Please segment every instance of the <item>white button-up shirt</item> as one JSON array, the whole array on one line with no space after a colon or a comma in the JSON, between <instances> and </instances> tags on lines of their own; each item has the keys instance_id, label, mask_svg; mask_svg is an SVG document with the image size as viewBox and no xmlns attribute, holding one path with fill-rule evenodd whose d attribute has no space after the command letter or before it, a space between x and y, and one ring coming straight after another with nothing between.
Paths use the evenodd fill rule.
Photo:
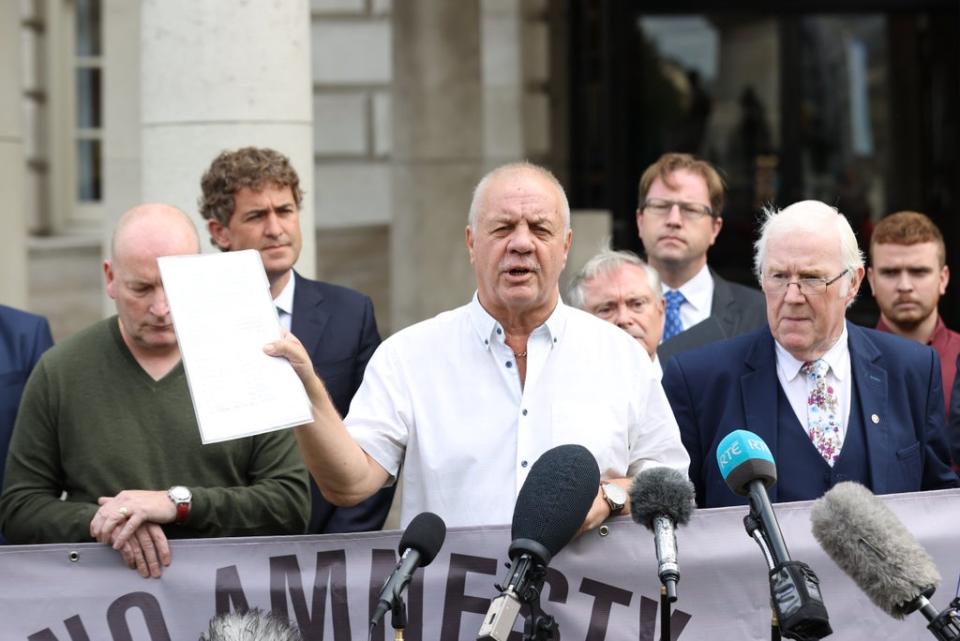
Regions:
<instances>
[{"instance_id":1,"label":"white button-up shirt","mask_svg":"<svg viewBox=\"0 0 960 641\"><path fill-rule=\"evenodd\" d=\"M841 336L821 358L830 366L825 380L836 390L840 407L838 415L841 419L839 427L840 444L844 442L851 404L852 384L850 357L846 324L844 323ZM778 379L791 406L800 423L809 434L807 411L808 393L806 377L800 374L800 370L804 363L794 357L775 340Z\"/></svg>"},{"instance_id":2,"label":"white button-up shirt","mask_svg":"<svg viewBox=\"0 0 960 641\"><path fill-rule=\"evenodd\" d=\"M684 296L685 300L680 307L680 317L683 330L688 329L711 316L714 287L714 281L706 263L697 274L678 289ZM670 291L673 289L663 285L663 292Z\"/></svg>"},{"instance_id":3,"label":"white button-up shirt","mask_svg":"<svg viewBox=\"0 0 960 641\"><path fill-rule=\"evenodd\" d=\"M370 361L345 422L354 440L391 475L403 477L401 522L404 526L421 511L437 512L450 527L511 523L515 499L533 462L548 449L564 443L581 443L595 455L603 478L629 477L648 467L671 466L686 473L690 460L681 443L678 427L649 358L636 341L618 327L560 303L549 318L528 337L526 383L521 387L514 354L504 341L503 327L482 308L476 295L469 304L404 329L382 343Z\"/></svg>"},{"instance_id":4,"label":"white button-up shirt","mask_svg":"<svg viewBox=\"0 0 960 641\"><path fill-rule=\"evenodd\" d=\"M278 314L278 318L282 327L287 331L291 330L292 321L293 303L295 288L295 278L291 270L290 278L284 288L274 300L274 304L277 309Z\"/></svg>"}]
</instances>

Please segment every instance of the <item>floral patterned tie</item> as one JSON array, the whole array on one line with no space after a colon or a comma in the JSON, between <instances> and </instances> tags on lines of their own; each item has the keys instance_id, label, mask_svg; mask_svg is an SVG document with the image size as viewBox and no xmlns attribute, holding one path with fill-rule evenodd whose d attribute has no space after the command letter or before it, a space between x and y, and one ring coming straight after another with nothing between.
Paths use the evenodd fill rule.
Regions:
<instances>
[{"instance_id":1,"label":"floral patterned tie","mask_svg":"<svg viewBox=\"0 0 960 641\"><path fill-rule=\"evenodd\" d=\"M804 363L800 370L806 378L808 392L807 407L807 434L828 465L833 466L839 455L842 444L839 430L840 422L839 418L840 406L835 389L825 378L830 365L822 359Z\"/></svg>"},{"instance_id":2,"label":"floral patterned tie","mask_svg":"<svg viewBox=\"0 0 960 641\"><path fill-rule=\"evenodd\" d=\"M677 290L664 292L664 297L666 305L664 331L661 341L665 341L669 339L683 331L680 315L680 307L685 300L684 295Z\"/></svg>"}]
</instances>

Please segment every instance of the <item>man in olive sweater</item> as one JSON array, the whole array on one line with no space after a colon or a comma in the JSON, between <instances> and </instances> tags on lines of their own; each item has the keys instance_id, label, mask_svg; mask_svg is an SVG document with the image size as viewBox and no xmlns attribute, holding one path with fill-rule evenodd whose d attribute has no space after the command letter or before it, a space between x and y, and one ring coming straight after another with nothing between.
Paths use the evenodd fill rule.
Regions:
<instances>
[{"instance_id":1,"label":"man in olive sweater","mask_svg":"<svg viewBox=\"0 0 960 641\"><path fill-rule=\"evenodd\" d=\"M114 233L110 259L103 263L108 293L116 302L117 316L99 322L57 345L45 354L28 381L13 434L0 501L0 529L11 543L32 543L101 541L119 550L127 564L146 576L158 577L171 560L167 538L262 535L304 533L309 512L309 480L290 431L283 431L202 446L156 259L160 256L199 253L199 241L193 223L180 211L166 205L142 205L124 214Z\"/></svg>"}]
</instances>

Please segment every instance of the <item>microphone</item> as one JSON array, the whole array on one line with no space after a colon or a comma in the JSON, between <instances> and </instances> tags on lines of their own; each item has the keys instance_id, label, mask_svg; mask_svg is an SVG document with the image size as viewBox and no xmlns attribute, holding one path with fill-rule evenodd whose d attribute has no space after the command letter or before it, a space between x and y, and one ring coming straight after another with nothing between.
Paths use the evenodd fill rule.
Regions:
<instances>
[{"instance_id":1,"label":"microphone","mask_svg":"<svg viewBox=\"0 0 960 641\"><path fill-rule=\"evenodd\" d=\"M746 430L734 430L721 440L716 452L718 466L727 485L736 494L748 497L751 511L744 521L748 534L755 538L766 556L770 570L769 575L772 601L782 636L795 639L820 639L833 633L819 587L819 581L812 569L804 563L791 559L766 490L777 481L776 465L768 446L758 435Z\"/></svg>"},{"instance_id":2,"label":"microphone","mask_svg":"<svg viewBox=\"0 0 960 641\"><path fill-rule=\"evenodd\" d=\"M677 600L676 586L680 579L675 531L675 526L687 524L694 509L695 493L694 486L684 474L672 468L658 467L641 471L635 478L629 491L632 519L654 533L655 546L658 563L658 575L671 603Z\"/></svg>"},{"instance_id":3,"label":"microphone","mask_svg":"<svg viewBox=\"0 0 960 641\"><path fill-rule=\"evenodd\" d=\"M418 567L423 567L432 562L442 546L446 531L445 523L439 516L430 512L423 512L413 518L402 535L397 549L401 556L396 567L385 582L379 593L377 606L370 620L371 631L388 611L396 604L400 603L401 595Z\"/></svg>"},{"instance_id":4,"label":"microphone","mask_svg":"<svg viewBox=\"0 0 960 641\"><path fill-rule=\"evenodd\" d=\"M895 619L903 619L907 614L920 610L930 623L928 627L939 640L960 639L960 621L956 611L960 601L956 598L947 611L940 613L929 602L941 578L931 558L889 508L864 486L853 482L841 482L814 502L811 512L812 533L831 559L857 583L875 605Z\"/></svg>"},{"instance_id":5,"label":"microphone","mask_svg":"<svg viewBox=\"0 0 960 641\"><path fill-rule=\"evenodd\" d=\"M594 457L584 446L566 443L548 450L534 463L518 494L513 516L511 533L512 541L508 550L510 571L503 586L494 586L502 593L492 600L477 637L477 641L507 641L523 603L530 605L531 614L527 627L546 629L557 626L551 617L543 616L539 609L539 597L550 560L572 539L583 522L597 495L600 482L600 472Z\"/></svg>"}]
</instances>

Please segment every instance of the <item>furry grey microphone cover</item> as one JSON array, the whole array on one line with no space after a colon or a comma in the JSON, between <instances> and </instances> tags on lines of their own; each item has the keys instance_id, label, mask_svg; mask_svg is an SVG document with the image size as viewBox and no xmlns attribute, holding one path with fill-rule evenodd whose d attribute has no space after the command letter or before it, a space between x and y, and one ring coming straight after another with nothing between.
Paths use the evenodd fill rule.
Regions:
<instances>
[{"instance_id":1,"label":"furry grey microphone cover","mask_svg":"<svg viewBox=\"0 0 960 641\"><path fill-rule=\"evenodd\" d=\"M258 607L245 612L230 612L215 617L210 621L208 630L200 637L198 641L302 641L302 637L297 627L283 619L269 612L261 611Z\"/></svg>"},{"instance_id":2,"label":"furry grey microphone cover","mask_svg":"<svg viewBox=\"0 0 960 641\"><path fill-rule=\"evenodd\" d=\"M656 467L639 472L633 481L629 494L631 515L634 521L652 530L654 519L658 516L667 516L677 525L685 525L689 520L694 508L695 490L693 485L684 474L673 468Z\"/></svg>"},{"instance_id":3,"label":"furry grey microphone cover","mask_svg":"<svg viewBox=\"0 0 960 641\"><path fill-rule=\"evenodd\" d=\"M931 594L940 581L940 576L931 558L889 508L865 487L852 481L838 484L814 503L811 513L812 532L821 546L840 568L849 575L878 607L898 620L918 608L915 599L922 594Z\"/></svg>"}]
</instances>

